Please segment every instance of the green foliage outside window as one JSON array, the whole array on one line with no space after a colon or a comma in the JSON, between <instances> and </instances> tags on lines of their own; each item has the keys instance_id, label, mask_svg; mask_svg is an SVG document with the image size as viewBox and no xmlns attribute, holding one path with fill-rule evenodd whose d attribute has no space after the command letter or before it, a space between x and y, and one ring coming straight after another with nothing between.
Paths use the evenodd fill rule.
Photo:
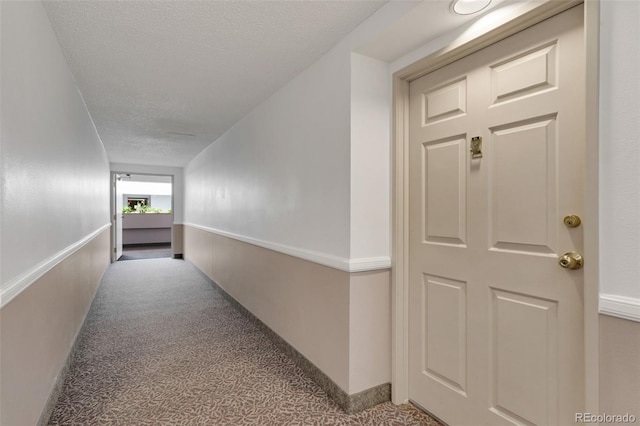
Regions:
<instances>
[{"instance_id":1,"label":"green foliage outside window","mask_svg":"<svg viewBox=\"0 0 640 426\"><path fill-rule=\"evenodd\" d=\"M124 206L122 212L127 214L132 213L132 214L139 213L171 213L171 209L165 211L160 208L153 208L145 204L137 203L133 209L129 206Z\"/></svg>"}]
</instances>

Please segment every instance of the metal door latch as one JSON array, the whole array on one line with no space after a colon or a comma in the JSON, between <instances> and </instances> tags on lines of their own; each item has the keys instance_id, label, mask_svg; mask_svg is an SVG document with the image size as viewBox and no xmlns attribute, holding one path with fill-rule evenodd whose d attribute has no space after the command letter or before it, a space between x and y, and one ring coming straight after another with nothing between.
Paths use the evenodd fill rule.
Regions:
<instances>
[{"instance_id":1,"label":"metal door latch","mask_svg":"<svg viewBox=\"0 0 640 426\"><path fill-rule=\"evenodd\" d=\"M574 228L580 226L581 222L581 219L576 215L570 215L565 217L563 221L566 226L570 228Z\"/></svg>"},{"instance_id":2,"label":"metal door latch","mask_svg":"<svg viewBox=\"0 0 640 426\"><path fill-rule=\"evenodd\" d=\"M561 267L572 270L580 269L583 267L584 263L583 257L579 253L573 252L568 252L558 258L558 262Z\"/></svg>"},{"instance_id":3,"label":"metal door latch","mask_svg":"<svg viewBox=\"0 0 640 426\"><path fill-rule=\"evenodd\" d=\"M483 157L482 148L482 138L481 136L471 137L471 148L470 150L472 159L481 158Z\"/></svg>"}]
</instances>

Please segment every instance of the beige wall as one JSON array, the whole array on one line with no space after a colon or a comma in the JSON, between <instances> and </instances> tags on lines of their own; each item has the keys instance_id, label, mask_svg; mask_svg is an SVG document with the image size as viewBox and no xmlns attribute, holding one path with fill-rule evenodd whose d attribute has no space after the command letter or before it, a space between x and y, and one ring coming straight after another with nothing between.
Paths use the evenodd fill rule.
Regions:
<instances>
[{"instance_id":1,"label":"beige wall","mask_svg":"<svg viewBox=\"0 0 640 426\"><path fill-rule=\"evenodd\" d=\"M388 271L352 274L185 225L184 230L184 255L240 303L312 362L349 395L390 381L390 295Z\"/></svg>"},{"instance_id":2,"label":"beige wall","mask_svg":"<svg viewBox=\"0 0 640 426\"><path fill-rule=\"evenodd\" d=\"M172 253L174 256L179 254L183 254L183 243L184 239L183 232L183 224L172 224L172 235L171 239L172 243Z\"/></svg>"},{"instance_id":3,"label":"beige wall","mask_svg":"<svg viewBox=\"0 0 640 426\"><path fill-rule=\"evenodd\" d=\"M640 322L636 322L600 314L600 413L615 414L633 414L640 422Z\"/></svg>"},{"instance_id":4,"label":"beige wall","mask_svg":"<svg viewBox=\"0 0 640 426\"><path fill-rule=\"evenodd\" d=\"M390 382L391 348L391 292L390 283L391 279L389 270L356 273L352 273L350 277L349 312L350 321L349 346L349 387L350 393L356 393L369 388L375 385Z\"/></svg>"},{"instance_id":5,"label":"beige wall","mask_svg":"<svg viewBox=\"0 0 640 426\"><path fill-rule=\"evenodd\" d=\"M103 274L109 263L110 230L108 227L91 241L57 265L23 291L0 310L0 425L36 425L50 395L58 375L65 364L70 350L83 323Z\"/></svg>"}]
</instances>

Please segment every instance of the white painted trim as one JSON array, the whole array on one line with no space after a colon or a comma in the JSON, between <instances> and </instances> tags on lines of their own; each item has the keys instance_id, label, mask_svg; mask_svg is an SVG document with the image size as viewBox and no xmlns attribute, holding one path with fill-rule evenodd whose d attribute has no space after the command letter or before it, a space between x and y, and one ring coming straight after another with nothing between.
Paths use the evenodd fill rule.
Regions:
<instances>
[{"instance_id":1,"label":"white painted trim","mask_svg":"<svg viewBox=\"0 0 640 426\"><path fill-rule=\"evenodd\" d=\"M180 176L180 179L183 179L181 172L182 168L163 166L157 166L160 171L156 172L151 171L156 169L156 166L149 166L143 165L131 164L111 163L110 166L110 215L112 223L112 229L110 243L110 259L112 264L117 261L115 252L117 243L116 238L116 229L114 216L119 213L115 211L116 201L115 175L120 174L126 174L128 173L138 175L171 177L171 213L174 220L176 216L175 202L176 198L176 176ZM171 234L171 243L172 253L175 246L175 242ZM178 223L172 222L172 225L182 225L182 223ZM143 171L138 172L134 170L140 170L141 166Z\"/></svg>"},{"instance_id":2,"label":"white painted trim","mask_svg":"<svg viewBox=\"0 0 640 426\"><path fill-rule=\"evenodd\" d=\"M599 313L633 321L640 322L640 299L622 296L607 294L601 294L599 304Z\"/></svg>"},{"instance_id":3,"label":"white painted trim","mask_svg":"<svg viewBox=\"0 0 640 426\"><path fill-rule=\"evenodd\" d=\"M205 231L261 247L302 259L347 272L361 272L388 269L391 267L391 260L389 256L365 258L349 259L309 250L288 246L283 244L266 241L221 230L191 223L183 222L182 226L188 226Z\"/></svg>"},{"instance_id":4,"label":"white painted trim","mask_svg":"<svg viewBox=\"0 0 640 426\"><path fill-rule=\"evenodd\" d=\"M408 172L409 92L409 81L395 76L393 80L393 135L394 139L392 152L393 158L392 210L392 260L392 372L391 376L392 386L392 403L397 404L403 404L409 401L409 280L408 276L409 268L409 209L408 200L409 186Z\"/></svg>"},{"instance_id":5,"label":"white painted trim","mask_svg":"<svg viewBox=\"0 0 640 426\"><path fill-rule=\"evenodd\" d=\"M106 229L111 227L111 222L99 228L95 231L57 253L51 257L41 262L25 272L11 280L2 286L0 293L0 308L5 306L9 302L41 277L92 240Z\"/></svg>"},{"instance_id":6,"label":"white painted trim","mask_svg":"<svg viewBox=\"0 0 640 426\"><path fill-rule=\"evenodd\" d=\"M585 15L584 20L586 61L585 65L586 81L586 93L585 188L585 223L590 225L584 227L584 255L590 261L585 265L584 280L584 331L585 341L584 346L585 366L585 412L599 413L599 351L599 317L598 313L599 293L599 150L599 49L600 27L600 1L585 1Z\"/></svg>"}]
</instances>

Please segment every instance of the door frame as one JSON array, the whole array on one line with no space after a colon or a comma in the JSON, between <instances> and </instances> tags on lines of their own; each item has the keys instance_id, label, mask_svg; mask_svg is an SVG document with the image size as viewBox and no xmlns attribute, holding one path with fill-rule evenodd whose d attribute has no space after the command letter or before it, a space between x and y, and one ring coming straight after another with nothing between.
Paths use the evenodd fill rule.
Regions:
<instances>
[{"instance_id":1,"label":"door frame","mask_svg":"<svg viewBox=\"0 0 640 426\"><path fill-rule=\"evenodd\" d=\"M116 247L116 230L115 217L118 212L116 212L115 197L116 197L115 190L114 179L116 179L116 175L125 174L129 174L149 176L156 176L171 177L171 189L172 193L171 198L172 220L171 241L172 254L175 246L173 227L174 227L175 209L174 203L175 197L175 175L170 173L155 173L143 172L119 171L111 170L110 173L111 178L110 181L110 216L112 227L110 246L110 257L111 263L117 262L116 261L114 254Z\"/></svg>"},{"instance_id":2,"label":"door frame","mask_svg":"<svg viewBox=\"0 0 640 426\"><path fill-rule=\"evenodd\" d=\"M110 175L110 216L112 227L111 238L110 255L110 259L111 263L118 261L116 252L117 244L117 220L118 212L116 211L117 203L117 195L118 173L112 171Z\"/></svg>"},{"instance_id":3,"label":"door frame","mask_svg":"<svg viewBox=\"0 0 640 426\"><path fill-rule=\"evenodd\" d=\"M565 0L547 2L513 19L470 40L458 40L418 61L394 73L392 97L393 108L392 155L392 341L392 400L396 405L409 401L408 385L409 381L409 257L408 214L409 188L408 169L409 125L409 83L414 80L573 7L584 3L584 27L586 84L585 151L585 199L584 256L586 260L584 268L584 332L585 380L584 399L586 412L599 412L599 332L598 311L599 267L598 250L599 200L598 191L599 173L598 169L599 153L598 121L599 117L599 25L600 8L599 0Z\"/></svg>"}]
</instances>

